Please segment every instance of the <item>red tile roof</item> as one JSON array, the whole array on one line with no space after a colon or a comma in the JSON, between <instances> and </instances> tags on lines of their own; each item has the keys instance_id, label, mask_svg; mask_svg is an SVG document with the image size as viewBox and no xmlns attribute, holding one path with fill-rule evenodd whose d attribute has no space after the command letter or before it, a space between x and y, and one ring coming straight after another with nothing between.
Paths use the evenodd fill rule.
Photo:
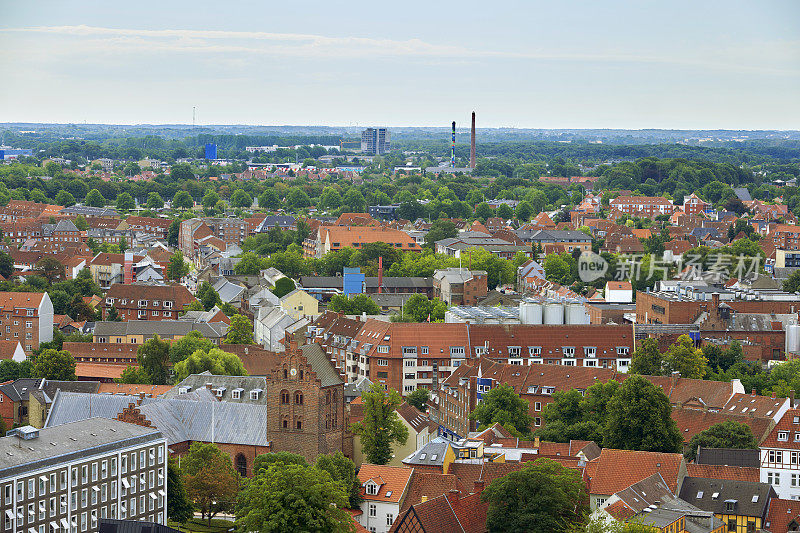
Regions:
<instances>
[{"instance_id":1,"label":"red tile roof","mask_svg":"<svg viewBox=\"0 0 800 533\"><path fill-rule=\"evenodd\" d=\"M786 533L800 529L800 501L792 500L786 500L773 497L770 501L768 513L765 526L771 533Z\"/></svg>"},{"instance_id":2,"label":"red tile roof","mask_svg":"<svg viewBox=\"0 0 800 533\"><path fill-rule=\"evenodd\" d=\"M389 502L399 503L406 493L407 488L413 472L413 468L383 465L363 464L360 469L358 475L359 480L362 484L361 493L365 500ZM363 485L369 481L373 481L379 485L379 490L377 495L366 494Z\"/></svg>"},{"instance_id":3,"label":"red tile roof","mask_svg":"<svg viewBox=\"0 0 800 533\"><path fill-rule=\"evenodd\" d=\"M632 485L656 473L660 473L667 485L674 494L677 490L678 478L684 461L682 454L609 449L602 449L601 456L587 464L591 465L595 463L589 482L590 494L611 495ZM590 470L587 465L587 476Z\"/></svg>"},{"instance_id":4,"label":"red tile roof","mask_svg":"<svg viewBox=\"0 0 800 533\"><path fill-rule=\"evenodd\" d=\"M24 308L29 309L34 308L38 308L45 294L46 293L18 292L0 292L0 309L5 310L12 310L16 308Z\"/></svg>"},{"instance_id":5,"label":"red tile roof","mask_svg":"<svg viewBox=\"0 0 800 533\"><path fill-rule=\"evenodd\" d=\"M712 479L756 482L760 482L760 468L700 464L692 463L687 463L687 476Z\"/></svg>"},{"instance_id":6,"label":"red tile roof","mask_svg":"<svg viewBox=\"0 0 800 533\"><path fill-rule=\"evenodd\" d=\"M772 426L773 422L770 418L752 417L733 414L725 412L715 412L684 408L673 408L671 414L677 425L685 444L689 442L693 436L709 428L714 425L730 421L742 423L749 427L758 442L764 439Z\"/></svg>"},{"instance_id":7,"label":"red tile roof","mask_svg":"<svg viewBox=\"0 0 800 533\"><path fill-rule=\"evenodd\" d=\"M800 450L800 440L796 435L800 434L800 409L789 409L770 432L761 444L761 448L772 448L783 449ZM778 440L778 432L788 432L787 440Z\"/></svg>"}]
</instances>

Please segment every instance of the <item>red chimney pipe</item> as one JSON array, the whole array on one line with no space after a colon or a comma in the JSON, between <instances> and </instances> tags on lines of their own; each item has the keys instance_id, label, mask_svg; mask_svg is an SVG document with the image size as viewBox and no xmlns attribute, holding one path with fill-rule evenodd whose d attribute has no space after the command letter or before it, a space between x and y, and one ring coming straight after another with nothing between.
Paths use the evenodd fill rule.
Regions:
<instances>
[{"instance_id":1,"label":"red chimney pipe","mask_svg":"<svg viewBox=\"0 0 800 533\"><path fill-rule=\"evenodd\" d=\"M476 116L474 110L471 117L471 139L470 162L470 168L476 168Z\"/></svg>"},{"instance_id":2,"label":"red chimney pipe","mask_svg":"<svg viewBox=\"0 0 800 533\"><path fill-rule=\"evenodd\" d=\"M378 273L378 293L381 294L382 292L383 270L382 257L382 256L379 256Z\"/></svg>"}]
</instances>

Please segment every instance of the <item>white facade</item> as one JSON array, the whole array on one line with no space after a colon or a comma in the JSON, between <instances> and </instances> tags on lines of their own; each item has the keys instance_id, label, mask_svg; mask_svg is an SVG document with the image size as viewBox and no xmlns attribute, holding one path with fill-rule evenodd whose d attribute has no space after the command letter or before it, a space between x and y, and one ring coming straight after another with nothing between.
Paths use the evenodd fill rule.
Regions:
<instances>
[{"instance_id":1,"label":"white facade","mask_svg":"<svg viewBox=\"0 0 800 533\"><path fill-rule=\"evenodd\" d=\"M367 495L361 505L362 513L359 517L359 521L366 529L372 533L387 533L393 522L398 516L400 511L400 504L391 502L369 500ZM368 481L368 485L374 483Z\"/></svg>"}]
</instances>

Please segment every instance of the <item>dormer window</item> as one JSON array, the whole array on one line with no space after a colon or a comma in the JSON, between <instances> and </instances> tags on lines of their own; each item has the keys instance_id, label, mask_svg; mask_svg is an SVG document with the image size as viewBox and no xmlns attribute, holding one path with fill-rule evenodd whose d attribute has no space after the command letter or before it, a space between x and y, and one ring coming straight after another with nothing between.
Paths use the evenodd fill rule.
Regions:
<instances>
[{"instance_id":1,"label":"dormer window","mask_svg":"<svg viewBox=\"0 0 800 533\"><path fill-rule=\"evenodd\" d=\"M138 307L146 307L147 303L147 300L139 300L138 303Z\"/></svg>"},{"instance_id":2,"label":"dormer window","mask_svg":"<svg viewBox=\"0 0 800 533\"><path fill-rule=\"evenodd\" d=\"M562 348L564 357L574 357L575 353L575 347L573 346L565 346L563 347Z\"/></svg>"},{"instance_id":3,"label":"dormer window","mask_svg":"<svg viewBox=\"0 0 800 533\"><path fill-rule=\"evenodd\" d=\"M373 496L378 494L380 488L379 485L373 482L368 482L365 487L365 491L367 495L373 495Z\"/></svg>"},{"instance_id":4,"label":"dormer window","mask_svg":"<svg viewBox=\"0 0 800 533\"><path fill-rule=\"evenodd\" d=\"M788 441L788 437L789 433L788 431L779 431L777 434L777 440L780 441Z\"/></svg>"},{"instance_id":5,"label":"dormer window","mask_svg":"<svg viewBox=\"0 0 800 533\"><path fill-rule=\"evenodd\" d=\"M258 400L262 391L261 389L255 389L251 391L250 392L250 400Z\"/></svg>"},{"instance_id":6,"label":"dormer window","mask_svg":"<svg viewBox=\"0 0 800 533\"><path fill-rule=\"evenodd\" d=\"M726 512L733 512L736 510L736 506L737 502L736 500L726 500L725 503L726 508Z\"/></svg>"},{"instance_id":7,"label":"dormer window","mask_svg":"<svg viewBox=\"0 0 800 533\"><path fill-rule=\"evenodd\" d=\"M596 355L596 347L584 347L584 355L587 357L595 357Z\"/></svg>"}]
</instances>

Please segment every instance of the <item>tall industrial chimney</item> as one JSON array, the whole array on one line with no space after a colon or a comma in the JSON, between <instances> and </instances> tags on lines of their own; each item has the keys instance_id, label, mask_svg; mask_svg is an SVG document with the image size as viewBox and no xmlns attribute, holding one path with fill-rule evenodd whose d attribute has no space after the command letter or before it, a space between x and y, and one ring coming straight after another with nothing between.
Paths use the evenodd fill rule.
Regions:
<instances>
[{"instance_id":1,"label":"tall industrial chimney","mask_svg":"<svg viewBox=\"0 0 800 533\"><path fill-rule=\"evenodd\" d=\"M470 159L470 168L476 168L476 116L473 110L471 118L471 136Z\"/></svg>"},{"instance_id":2,"label":"tall industrial chimney","mask_svg":"<svg viewBox=\"0 0 800 533\"><path fill-rule=\"evenodd\" d=\"M382 256L379 256L378 273L378 294L382 294L383 278L383 265Z\"/></svg>"},{"instance_id":3,"label":"tall industrial chimney","mask_svg":"<svg viewBox=\"0 0 800 533\"><path fill-rule=\"evenodd\" d=\"M131 284L133 280L133 252L129 250L124 253L124 261L123 280L123 284Z\"/></svg>"},{"instance_id":4,"label":"tall industrial chimney","mask_svg":"<svg viewBox=\"0 0 800 533\"><path fill-rule=\"evenodd\" d=\"M451 167L455 169L455 157L456 135L456 123L454 120L452 123L452 135L451 158Z\"/></svg>"}]
</instances>

